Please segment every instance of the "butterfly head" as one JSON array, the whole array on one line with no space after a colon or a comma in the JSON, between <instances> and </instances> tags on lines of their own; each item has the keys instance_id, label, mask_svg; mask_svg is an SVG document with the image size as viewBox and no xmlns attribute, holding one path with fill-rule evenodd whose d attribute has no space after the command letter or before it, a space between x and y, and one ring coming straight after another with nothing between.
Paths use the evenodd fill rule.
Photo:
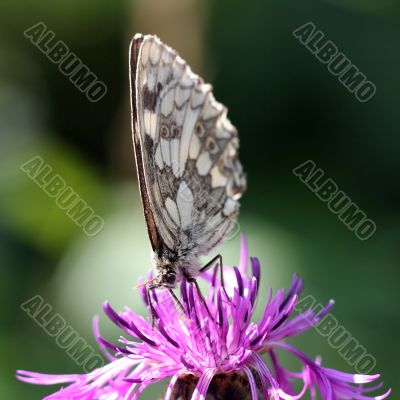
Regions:
<instances>
[{"instance_id":1,"label":"butterfly head","mask_svg":"<svg viewBox=\"0 0 400 400\"><path fill-rule=\"evenodd\" d=\"M178 259L177 255L168 249L165 248L161 250L154 253L154 261L156 272L154 282L154 286L158 287L175 288L177 283L181 280L181 272L179 266Z\"/></svg>"},{"instance_id":2,"label":"butterfly head","mask_svg":"<svg viewBox=\"0 0 400 400\"><path fill-rule=\"evenodd\" d=\"M175 288L177 281L177 276L178 276L176 271L173 267L169 268L170 267L163 267L165 268L159 270L159 273L156 279L156 282L157 280L159 286L164 287L171 288Z\"/></svg>"}]
</instances>

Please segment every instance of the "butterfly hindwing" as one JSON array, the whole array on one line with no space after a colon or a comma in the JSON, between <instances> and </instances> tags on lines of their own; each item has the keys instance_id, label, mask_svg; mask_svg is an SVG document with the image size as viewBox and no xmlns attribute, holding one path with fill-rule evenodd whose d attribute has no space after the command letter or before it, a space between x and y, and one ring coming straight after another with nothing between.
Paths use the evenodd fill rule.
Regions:
<instances>
[{"instance_id":1,"label":"butterfly hindwing","mask_svg":"<svg viewBox=\"0 0 400 400\"><path fill-rule=\"evenodd\" d=\"M135 36L131 48L131 76L134 96L132 108L134 114L134 140L140 147L138 166L143 172L143 186L141 190L144 207L148 206L150 211L146 217L147 224L156 227L157 233L152 232L153 228L148 226L151 240L154 248L160 240L169 248L176 251L191 251L199 254L206 254L224 239L236 221L239 204L238 200L245 187L245 180L240 162L237 157L238 143L237 132L227 118L227 109L214 99L211 86L204 83L202 79L193 73L184 60L173 50L161 42L156 36Z\"/></svg>"}]
</instances>

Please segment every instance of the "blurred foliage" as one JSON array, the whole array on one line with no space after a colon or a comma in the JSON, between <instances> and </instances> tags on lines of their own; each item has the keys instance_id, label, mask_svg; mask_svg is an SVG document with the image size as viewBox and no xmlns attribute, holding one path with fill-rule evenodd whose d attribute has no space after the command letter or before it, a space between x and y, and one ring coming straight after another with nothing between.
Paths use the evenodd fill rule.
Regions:
<instances>
[{"instance_id":1,"label":"blurred foliage","mask_svg":"<svg viewBox=\"0 0 400 400\"><path fill-rule=\"evenodd\" d=\"M57 254L61 252L70 241L74 237L82 231L65 212L57 206L55 199L50 197L39 187L35 181L30 179L19 167L39 154L43 161L43 165L49 164L53 169L51 176L58 174L66 181L66 186L70 186L74 190L98 213L102 214L105 210L108 194L104 185L99 179L92 167L77 155L73 153L65 146L53 146L49 143L43 144L37 142L37 148L30 148L30 154L25 153L19 154L14 153L3 159L3 176L6 175L1 183L4 195L0 202L0 211L2 215L2 219L7 228L25 241L40 249L44 253Z\"/></svg>"},{"instance_id":2,"label":"blurred foliage","mask_svg":"<svg viewBox=\"0 0 400 400\"><path fill-rule=\"evenodd\" d=\"M33 387L13 380L16 368L58 373L81 372L79 367L19 308L22 302L39 293L93 346L90 315L101 312L101 301L108 299L117 309L126 304L144 312L132 287L150 265L149 248L135 183L128 99L127 50L130 37L143 27L169 41L214 85L216 98L229 106L230 119L239 128L241 143L240 156L248 174L249 186L242 203L241 228L248 233L251 253L262 258L264 287L287 287L294 271L305 278L305 292L323 303L332 297L336 300L334 316L376 357L384 382L398 393L400 379L398 333L399 326L400 186L398 95L400 91L399 66L400 4L392 0L249 1L225 0L201 2L197 0L169 0L160 17L160 0L115 1L16 1L4 0L0 7L0 185L2 192L0 200L0 303L3 307L0 323L0 398L40 398L54 388ZM369 102L361 105L292 35L293 30L311 20L377 85L377 95ZM377 223L377 232L366 242L359 241L292 173L292 169L309 158L313 160ZM105 228L96 238L88 238L19 167L38 154L105 219ZM107 85L108 93L99 103L90 103L47 58L24 37L23 32L41 20ZM311 357L321 354L326 365L352 372L352 368L330 347L325 339L313 331L295 341ZM235 239L222 248L227 262L236 263L239 243ZM119 334L102 315L101 326L108 338ZM142 397L154 400L166 385L158 385Z\"/></svg>"}]
</instances>

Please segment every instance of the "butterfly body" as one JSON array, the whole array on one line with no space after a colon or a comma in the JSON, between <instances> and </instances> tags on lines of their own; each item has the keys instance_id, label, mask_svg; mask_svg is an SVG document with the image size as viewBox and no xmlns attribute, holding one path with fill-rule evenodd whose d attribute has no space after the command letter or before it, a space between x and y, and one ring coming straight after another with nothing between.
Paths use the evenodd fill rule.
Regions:
<instances>
[{"instance_id":1,"label":"butterfly body","mask_svg":"<svg viewBox=\"0 0 400 400\"><path fill-rule=\"evenodd\" d=\"M132 41L130 71L133 140L142 202L153 254L155 273L153 287L174 287L183 277L194 278L201 272L200 257L207 254L225 239L236 222L239 205L238 201L245 187L245 180L241 165L237 157L238 141L237 132L227 117L227 109L215 100L212 94L212 87L192 72L189 66L177 53L154 36L137 34Z\"/></svg>"}]
</instances>

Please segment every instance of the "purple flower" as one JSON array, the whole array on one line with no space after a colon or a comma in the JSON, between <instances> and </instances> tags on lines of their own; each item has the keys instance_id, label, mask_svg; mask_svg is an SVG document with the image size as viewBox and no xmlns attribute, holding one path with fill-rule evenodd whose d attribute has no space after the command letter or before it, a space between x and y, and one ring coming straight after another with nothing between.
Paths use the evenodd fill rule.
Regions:
<instances>
[{"instance_id":1,"label":"purple flower","mask_svg":"<svg viewBox=\"0 0 400 400\"><path fill-rule=\"evenodd\" d=\"M383 399L389 396L390 389L384 395L369 397L370 393L380 388L382 384L370 387L369 383L378 379L380 375L362 375L345 373L322 366L320 359L314 361L284 340L302 333L316 325L331 309L333 302L317 313L309 310L290 318L302 289L302 281L295 276L288 291L281 289L273 297L271 289L261 319L258 323L251 322L257 300L260 281L260 263L255 257L250 259L252 275L247 274L248 257L246 241L242 239L240 264L238 268L224 268L225 291L217 277L217 269L202 276L209 282L209 291L205 302L192 283L183 282L181 288L182 312L167 290L152 291L152 302L157 318L153 328L149 316L146 320L128 308L118 313L106 302L103 310L125 333L119 340L119 345L115 345L101 337L95 320L95 333L100 347L110 363L87 374L61 375L50 375L18 370L18 379L32 384L70 384L44 399L65 399L126 400L137 399L146 387L165 378L171 378L164 399L179 399L204 400L207 392L211 398L296 400L309 395L315 400L318 391L324 400L353 399ZM302 363L302 371L292 371L282 367L276 351L282 349L290 353ZM269 356L271 368L263 361L262 354ZM302 387L296 394L294 387L298 387L298 381Z\"/></svg>"}]
</instances>

